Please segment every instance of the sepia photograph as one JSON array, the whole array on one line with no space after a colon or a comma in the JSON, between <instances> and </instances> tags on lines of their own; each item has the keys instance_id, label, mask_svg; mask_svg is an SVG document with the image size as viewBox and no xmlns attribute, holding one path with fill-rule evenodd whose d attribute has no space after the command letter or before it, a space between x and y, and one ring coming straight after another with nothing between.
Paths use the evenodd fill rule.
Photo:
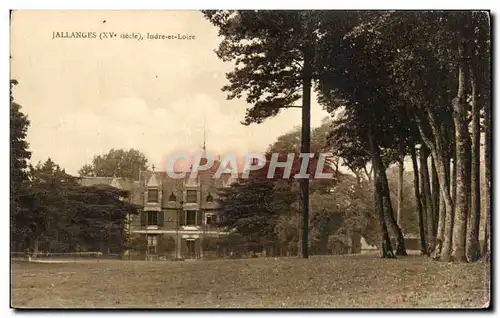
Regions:
<instances>
[{"instance_id":1,"label":"sepia photograph","mask_svg":"<svg viewBox=\"0 0 500 318\"><path fill-rule=\"evenodd\" d=\"M10 307L14 309L402 309L491 309L492 165L492 14L486 10L218 10L10 10L10 269Z\"/></svg>"}]
</instances>

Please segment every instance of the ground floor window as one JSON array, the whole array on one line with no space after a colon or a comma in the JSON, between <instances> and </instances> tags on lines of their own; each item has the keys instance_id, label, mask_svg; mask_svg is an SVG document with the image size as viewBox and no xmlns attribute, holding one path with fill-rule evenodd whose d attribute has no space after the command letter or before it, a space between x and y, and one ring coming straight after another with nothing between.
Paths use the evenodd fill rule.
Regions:
<instances>
[{"instance_id":1,"label":"ground floor window","mask_svg":"<svg viewBox=\"0 0 500 318\"><path fill-rule=\"evenodd\" d=\"M188 258L196 258L196 249L195 240L186 240L186 253Z\"/></svg>"},{"instance_id":2,"label":"ground floor window","mask_svg":"<svg viewBox=\"0 0 500 318\"><path fill-rule=\"evenodd\" d=\"M190 210L186 211L186 224L184 225L196 225L196 219L197 211L195 210Z\"/></svg>"},{"instance_id":3,"label":"ground floor window","mask_svg":"<svg viewBox=\"0 0 500 318\"><path fill-rule=\"evenodd\" d=\"M217 223L217 216L214 214L206 214L206 221L205 221L207 225L216 225Z\"/></svg>"},{"instance_id":4,"label":"ground floor window","mask_svg":"<svg viewBox=\"0 0 500 318\"><path fill-rule=\"evenodd\" d=\"M156 254L158 242L158 239L157 235L148 235L148 254Z\"/></svg>"}]
</instances>

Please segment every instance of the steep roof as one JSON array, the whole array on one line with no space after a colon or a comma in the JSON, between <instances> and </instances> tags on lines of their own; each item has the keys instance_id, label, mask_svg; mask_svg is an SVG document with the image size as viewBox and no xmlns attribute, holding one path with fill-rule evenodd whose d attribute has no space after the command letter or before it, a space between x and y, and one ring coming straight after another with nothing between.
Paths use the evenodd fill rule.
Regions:
<instances>
[{"instance_id":1,"label":"steep roof","mask_svg":"<svg viewBox=\"0 0 500 318\"><path fill-rule=\"evenodd\" d=\"M83 186L106 185L111 185L113 178L111 177L83 177L80 180L80 184Z\"/></svg>"},{"instance_id":2,"label":"steep roof","mask_svg":"<svg viewBox=\"0 0 500 318\"><path fill-rule=\"evenodd\" d=\"M122 188L121 182L119 182L118 178L114 177L112 179L111 186L117 188Z\"/></svg>"},{"instance_id":3,"label":"steep roof","mask_svg":"<svg viewBox=\"0 0 500 318\"><path fill-rule=\"evenodd\" d=\"M156 175L154 172L150 177L147 183L147 187L158 187L159 185L158 181L157 180Z\"/></svg>"},{"instance_id":4,"label":"steep roof","mask_svg":"<svg viewBox=\"0 0 500 318\"><path fill-rule=\"evenodd\" d=\"M83 177L79 179L82 186L87 186L104 185L113 186L129 192L130 202L134 204L141 205L143 202L143 196L144 188L140 182L132 180L127 178L107 177Z\"/></svg>"}]
</instances>

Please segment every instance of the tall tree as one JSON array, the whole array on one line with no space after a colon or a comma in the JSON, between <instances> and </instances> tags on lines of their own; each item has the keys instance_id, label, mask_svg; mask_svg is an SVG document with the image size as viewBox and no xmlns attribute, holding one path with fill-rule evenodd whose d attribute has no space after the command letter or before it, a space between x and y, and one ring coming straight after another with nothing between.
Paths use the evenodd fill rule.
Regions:
<instances>
[{"instance_id":1,"label":"tall tree","mask_svg":"<svg viewBox=\"0 0 500 318\"><path fill-rule=\"evenodd\" d=\"M471 128L472 151L471 152L471 177L470 182L471 188L471 200L467 223L466 254L467 261L473 261L478 260L481 254L479 240L479 229L481 213L481 197L483 193L486 193L484 202L486 214L486 225L489 225L489 212L491 208L490 185L487 181L484 184L484 189L481 189L480 175L481 149L480 145L481 133L481 125L480 120L481 114L481 110L484 110L484 119L485 145L484 149L486 158L489 158L490 127L489 123L491 96L490 48L490 20L487 12L472 12L472 19L473 28L471 41L469 41L470 47L469 72L470 82ZM487 243L485 239L485 248ZM485 254L489 254L484 250Z\"/></svg>"},{"instance_id":2,"label":"tall tree","mask_svg":"<svg viewBox=\"0 0 500 318\"><path fill-rule=\"evenodd\" d=\"M485 175L485 185L484 190L486 199L485 204L486 218L484 236L484 240L483 257L488 261L490 260L491 252L491 204L492 200L491 183L491 173L492 157L491 153L492 149L492 133L493 135L491 116L491 79L491 21L489 15L482 11L478 16L482 17L481 30L480 34L482 35L479 39L479 43L482 71L479 76L482 80L481 91L479 94L484 104L484 134L485 138L484 147Z\"/></svg>"},{"instance_id":3,"label":"tall tree","mask_svg":"<svg viewBox=\"0 0 500 318\"><path fill-rule=\"evenodd\" d=\"M476 71L472 65L477 64L477 50L474 44L472 44L473 46L471 54L472 60L469 66L471 92L472 120L472 132L471 137L472 141L471 154L471 177L470 181L471 185L471 195L470 210L468 214L467 227L466 250L466 259L471 262L478 260L480 257L479 230L481 210L480 171L480 105L478 102L478 95Z\"/></svg>"},{"instance_id":4,"label":"tall tree","mask_svg":"<svg viewBox=\"0 0 500 318\"><path fill-rule=\"evenodd\" d=\"M318 88L321 103L331 112L342 106L346 109L346 115L351 117L350 124L352 128L358 128L354 132L361 140L363 145L369 152L374 171L375 181L381 183L375 185L375 190L382 191L375 196L382 201L383 217L382 221L387 222L397 239L396 254L405 255L406 251L404 237L394 217L386 173L386 164L382 159L382 153L384 149L397 149L398 139L394 131L401 131L397 117L392 115L397 112L391 104L390 96L394 94L388 85L388 73L384 71L384 58L388 53L383 48L370 45L370 39L357 29L364 29L364 21L357 26L351 25L351 30L344 30L343 36L338 36L338 31L334 30L325 25L325 34L322 38L320 60L324 64L320 78ZM392 251L388 252L383 254L383 256L391 257ZM390 247L390 242L384 242L383 246ZM369 15L365 20L371 20ZM382 235L385 230L381 229Z\"/></svg>"},{"instance_id":5,"label":"tall tree","mask_svg":"<svg viewBox=\"0 0 500 318\"><path fill-rule=\"evenodd\" d=\"M443 227L443 240L438 240L439 257L443 260L455 259L461 261L465 260L465 226L469 207L470 185L470 161L468 157L470 146L470 137L467 128L469 119L467 115L469 107L467 100L470 90L469 86L470 76L469 68L471 43L477 43L477 37L473 36L473 30L477 30L479 26L472 17L478 12L458 12L420 12L390 13L379 17L369 24L369 28L364 28L366 34L374 45L391 48L389 57L384 60L392 71L389 86L397 88L396 92L400 97L400 104L410 108L426 146L430 148L437 170L439 186L444 204L439 210L445 213ZM454 172L450 174L448 167L450 158L454 158L453 163ZM448 180L450 179L456 186L450 187ZM394 37L394 30L398 30L398 35ZM473 66L477 71L478 65ZM457 177L455 182L454 173Z\"/></svg>"},{"instance_id":6,"label":"tall tree","mask_svg":"<svg viewBox=\"0 0 500 318\"><path fill-rule=\"evenodd\" d=\"M242 179L231 186L232 187L222 189L219 194L219 200L221 207L221 217L222 221L220 225L230 232L241 235L242 240L238 243L251 243L255 245L264 245L270 242L276 242L277 238L275 228L284 206L281 198L275 188L273 182L264 178L250 178L248 179Z\"/></svg>"},{"instance_id":7,"label":"tall tree","mask_svg":"<svg viewBox=\"0 0 500 318\"><path fill-rule=\"evenodd\" d=\"M385 34L398 30L401 41L394 42L389 36L384 40L377 36L377 41L383 45L394 45L395 60L386 62L394 66L395 74L394 83L404 102L408 103L415 110L413 113L424 142L430 149L436 168L441 195L439 212L438 233L443 235L443 240L439 239L436 247L440 259L466 261L466 226L471 225L470 237L472 250L477 250L474 240L477 224L475 217L478 213L473 211L471 223L466 218L471 215L470 210L471 198L471 145L470 134L468 130L470 105L468 99L472 92L471 79L476 79L476 89L490 86L481 86L479 82L487 83L490 75L486 70L489 56L487 52L489 28L488 14L484 12L454 12L427 12L396 14L376 27L372 32L378 35ZM483 54L474 54L474 47L482 47ZM397 81L401 76L400 70L405 70L404 81ZM486 98L488 89L476 95ZM449 163L453 158L453 171L450 175ZM480 195L477 190L474 196ZM440 225L445 228L439 230Z\"/></svg>"},{"instance_id":8,"label":"tall tree","mask_svg":"<svg viewBox=\"0 0 500 318\"><path fill-rule=\"evenodd\" d=\"M439 215L440 208L439 210L440 204L440 195L439 182L436 169L435 162L432 156L431 157L430 166L431 170L430 175L431 173L431 191L432 203L434 214L434 229L437 236L437 231L439 223L440 213Z\"/></svg>"},{"instance_id":9,"label":"tall tree","mask_svg":"<svg viewBox=\"0 0 500 318\"><path fill-rule=\"evenodd\" d=\"M424 209L422 205L423 200L422 200L420 192L420 179L416 152L414 147L410 148L414 175L414 183L415 199L417 204L418 216L419 227L420 243L420 249L422 254L427 255L428 251L427 247L425 231Z\"/></svg>"},{"instance_id":10,"label":"tall tree","mask_svg":"<svg viewBox=\"0 0 500 318\"><path fill-rule=\"evenodd\" d=\"M70 232L75 244L89 250L98 250L104 253L121 253L126 249L128 237L125 230L129 221L126 215L134 215L138 214L138 207L129 203L129 201L123 199L128 197L130 193L110 186L100 185L87 187L75 187L67 192L67 201L69 201L69 209L70 217L69 221L66 225L68 231Z\"/></svg>"},{"instance_id":11,"label":"tall tree","mask_svg":"<svg viewBox=\"0 0 500 318\"><path fill-rule=\"evenodd\" d=\"M456 187L457 195L455 205L455 214L453 226L453 235L451 257L452 260L465 261L465 251L466 229L467 216L469 212L468 197L468 169L467 154L470 153L470 137L468 131L468 123L467 114L468 108L467 101L469 74L470 47L472 24L472 15L469 13L461 13L451 22L455 22L459 25L457 34L458 58L458 85L457 94L452 103L454 113L456 156L455 164L457 176Z\"/></svg>"},{"instance_id":12,"label":"tall tree","mask_svg":"<svg viewBox=\"0 0 500 318\"><path fill-rule=\"evenodd\" d=\"M403 191L404 187L404 166L405 150L404 143L400 141L398 152L398 188L397 211L397 223L401 228L402 226L402 217L403 205L402 207L404 195Z\"/></svg>"},{"instance_id":13,"label":"tall tree","mask_svg":"<svg viewBox=\"0 0 500 318\"><path fill-rule=\"evenodd\" d=\"M489 96L489 20L486 12L433 11L429 12L344 12L340 15L309 14L314 18L314 58L312 64L313 85L317 90L320 103L331 113L339 109L345 109L348 125L345 152L351 156L354 148L362 148L366 155L354 155L362 162L367 154L373 165L376 209L379 213L385 256L391 256L386 222L401 242L405 243L394 219L385 169L387 165L386 154L397 150L402 140L408 141L410 149L420 142L429 150L422 165L419 195L425 198L429 219L424 225L429 233L430 248L433 256L444 261L455 260L460 261L477 259L477 199L480 193L474 174L477 170L477 129L478 111L484 102L485 112L487 198L491 196L490 179L491 116ZM254 107L246 113L251 122L261 122L264 118L278 114L280 108L295 107L292 103L301 97L293 93L303 88L303 76L295 76L304 70L304 50L307 46L307 36L293 42L290 35L304 35L302 15L294 13L254 13L247 14L217 14L214 23L223 26L227 42L222 44L219 50L225 58L246 65L229 75L231 83L228 89L234 98L246 93L248 102L264 107ZM471 151L471 137L468 130L470 105L467 98L472 95L473 146L474 155L469 158ZM486 240L490 241L490 202L486 202L487 220ZM426 169L429 154L432 159L432 177ZM403 127L412 127L410 136L401 133ZM293 91L283 96L284 87ZM264 17L271 22L265 23L258 19ZM268 57L280 58L278 63ZM362 170L367 166L356 165Z\"/></svg>"},{"instance_id":14,"label":"tall tree","mask_svg":"<svg viewBox=\"0 0 500 318\"><path fill-rule=\"evenodd\" d=\"M434 250L436 239L435 220L434 205L432 199L430 184L430 178L428 166L429 151L425 144L422 144L420 150L420 155L421 191L421 195L423 203L422 205L424 209L426 233L427 249L429 254Z\"/></svg>"},{"instance_id":15,"label":"tall tree","mask_svg":"<svg viewBox=\"0 0 500 318\"><path fill-rule=\"evenodd\" d=\"M83 176L111 177L116 176L126 178L131 178L135 180L139 180L139 171L147 170L147 163L148 161L145 155L138 150L134 149L125 150L121 149L111 149L107 154L93 156L92 165L84 165L79 171L79 175Z\"/></svg>"},{"instance_id":16,"label":"tall tree","mask_svg":"<svg viewBox=\"0 0 500 318\"><path fill-rule=\"evenodd\" d=\"M30 236L29 245L34 253L38 253L40 246L45 250L50 249L51 243L60 241L65 234L66 226L70 219L66 213L70 212L67 199L67 194L70 189L77 186L77 180L68 174L49 158L43 163L39 163L35 166L30 166L30 176L31 180L29 190L29 195L26 200L27 208L29 212L29 224Z\"/></svg>"},{"instance_id":17,"label":"tall tree","mask_svg":"<svg viewBox=\"0 0 500 318\"><path fill-rule=\"evenodd\" d=\"M22 205L22 198L26 193L28 179L27 166L27 161L31 158L31 153L28 149L28 142L26 141L27 131L30 123L27 117L21 110L21 106L14 101L13 92L13 87L19 83L15 80L11 80L10 83L10 183L10 212L11 234L18 237L14 240L25 238L27 234L25 225L22 220L27 212Z\"/></svg>"},{"instance_id":18,"label":"tall tree","mask_svg":"<svg viewBox=\"0 0 500 318\"><path fill-rule=\"evenodd\" d=\"M376 139L369 133L369 139L372 155L372 163L374 167L374 182L375 208L378 213L379 217L379 222L381 234L381 258L395 258L390 239L388 232L387 225L385 221L383 197L383 182L381 179L381 175L385 172L381 171L383 170L380 157L380 151L374 139Z\"/></svg>"},{"instance_id":19,"label":"tall tree","mask_svg":"<svg viewBox=\"0 0 500 318\"><path fill-rule=\"evenodd\" d=\"M312 83L315 78L315 44L317 36L318 13L310 11L204 11L205 17L219 29L219 34L223 39L216 52L223 61L231 61L235 63L235 69L226 75L230 84L223 87L223 91L228 91L228 99L241 98L245 93L247 102L253 106L248 109L243 124L260 123L265 119L277 115L282 109L296 107L302 109L301 148L302 153L310 153L310 114L311 92ZM301 183L303 218L303 242L302 255L304 259L308 257L309 193L309 179L301 179ZM302 106L294 104L302 98Z\"/></svg>"},{"instance_id":20,"label":"tall tree","mask_svg":"<svg viewBox=\"0 0 500 318\"><path fill-rule=\"evenodd\" d=\"M40 251L49 252L74 252L80 249L109 252L110 248L117 252L123 251L126 239L124 232L127 214L136 214L136 207L121 199L128 196L127 192L107 186L81 187L78 182L78 178L69 175L49 158L46 162L30 167L30 175L31 179L29 193L25 200L29 216L27 220L29 235L28 245L35 254Z\"/></svg>"}]
</instances>

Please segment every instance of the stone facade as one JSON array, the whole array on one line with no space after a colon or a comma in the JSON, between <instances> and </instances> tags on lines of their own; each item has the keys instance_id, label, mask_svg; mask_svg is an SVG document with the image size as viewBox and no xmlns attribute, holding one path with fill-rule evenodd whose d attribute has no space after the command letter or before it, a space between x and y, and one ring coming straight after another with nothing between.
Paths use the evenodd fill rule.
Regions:
<instances>
[{"instance_id":1,"label":"stone facade","mask_svg":"<svg viewBox=\"0 0 500 318\"><path fill-rule=\"evenodd\" d=\"M158 253L158 242L166 236L176 244L169 258L184 259L193 259L204 258L209 251L204 251L204 241L215 239L224 234L217 225L219 216L219 206L217 202L217 194L219 189L232 183L233 179L229 172L223 173L220 179L214 179L213 177L220 163L216 161L212 169L199 172L197 178L191 178L188 171L183 179L172 179L166 172L148 171L141 171L139 180L135 180L113 177L109 178L93 177L82 178L82 185L107 184L130 192L130 202L141 207L138 215L130 217L128 232L132 234L144 234L148 240L147 257L155 257Z\"/></svg>"}]
</instances>

